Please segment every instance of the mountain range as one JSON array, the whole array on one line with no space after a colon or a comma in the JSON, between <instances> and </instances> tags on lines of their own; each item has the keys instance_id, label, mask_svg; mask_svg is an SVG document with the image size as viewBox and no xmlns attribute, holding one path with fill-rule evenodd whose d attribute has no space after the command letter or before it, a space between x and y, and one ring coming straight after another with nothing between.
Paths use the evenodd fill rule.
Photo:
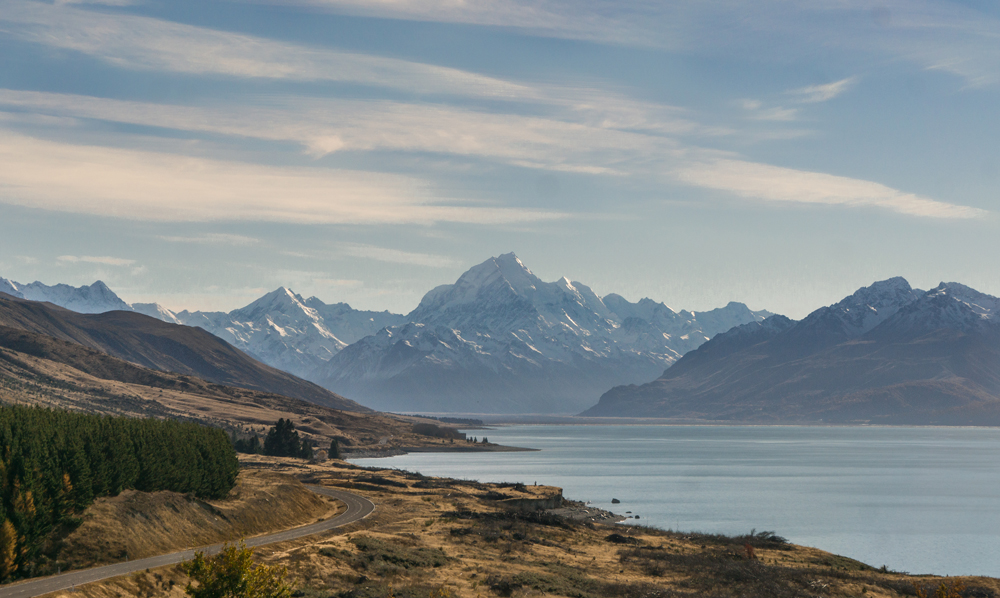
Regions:
<instances>
[{"instance_id":1,"label":"mountain range","mask_svg":"<svg viewBox=\"0 0 1000 598\"><path fill-rule=\"evenodd\" d=\"M601 298L585 285L565 278L550 283L539 280L513 253L492 258L470 269L455 282L429 291L414 311L406 315L357 310L344 303L326 304L314 297L306 299L283 286L245 307L228 312L172 312L157 304L127 304L99 281L87 287L24 285L0 278L0 291L89 313L115 310L139 312L167 322L203 328L258 360L380 409L407 412L576 412L594 403L602 391L618 384L654 380L666 367L716 334L741 324L763 320L770 312L752 311L740 302L707 312L675 311L648 298L633 303L614 293Z\"/></svg>"},{"instance_id":2,"label":"mountain range","mask_svg":"<svg viewBox=\"0 0 1000 598\"><path fill-rule=\"evenodd\" d=\"M282 287L263 296L245 307L228 312L193 312L183 311L169 316L186 325L200 327L225 340L241 350L270 365L308 379L312 378L315 371L348 345L385 327L397 325L405 321L405 316L384 312L356 310L346 303L326 304L314 296L306 299L286 288Z\"/></svg>"},{"instance_id":3,"label":"mountain range","mask_svg":"<svg viewBox=\"0 0 1000 598\"><path fill-rule=\"evenodd\" d=\"M744 323L760 321L771 313L754 312L738 302L709 312L675 312L665 305L646 299L633 304L615 293L600 299L587 285L563 278L555 282L542 282L512 252L490 259L468 270L454 284L442 285L428 292L401 325L389 326L346 347L310 376L314 381L381 410L431 412L516 413L568 413L593 404L603 390L617 384L652 379L682 355L718 333Z\"/></svg>"},{"instance_id":4,"label":"mountain range","mask_svg":"<svg viewBox=\"0 0 1000 598\"><path fill-rule=\"evenodd\" d=\"M597 405L584 412L584 416L664 417L697 420L773 423L827 423L1000 425L1000 300L958 283L943 283L927 292L914 289L903 278L892 278L861 289L836 304L820 308L798 322L779 316L745 324L719 335L682 357L652 383L614 387L603 395Z\"/></svg>"}]
</instances>

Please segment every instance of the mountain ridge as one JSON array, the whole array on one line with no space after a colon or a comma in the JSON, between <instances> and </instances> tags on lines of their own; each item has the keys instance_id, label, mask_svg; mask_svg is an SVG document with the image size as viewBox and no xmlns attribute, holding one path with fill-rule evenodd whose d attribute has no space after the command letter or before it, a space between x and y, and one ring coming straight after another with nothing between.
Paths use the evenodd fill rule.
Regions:
<instances>
[{"instance_id":1,"label":"mountain ridge","mask_svg":"<svg viewBox=\"0 0 1000 598\"><path fill-rule=\"evenodd\" d=\"M195 376L215 383L274 393L346 410L366 412L368 408L304 380L256 361L217 337L199 328L167 323L145 315L127 311L114 311L97 314L81 314L52 304L23 299L0 293L0 326L48 336L94 349L126 361L151 369Z\"/></svg>"},{"instance_id":2,"label":"mountain ridge","mask_svg":"<svg viewBox=\"0 0 1000 598\"><path fill-rule=\"evenodd\" d=\"M510 412L567 412L596 399L598 390L620 382L652 379L684 352L733 325L760 319L770 312L756 313L739 303L701 314L712 324L705 330L693 312L675 312L665 305L646 299L634 304L617 295L608 295L609 301L626 316L617 314L585 284L564 277L554 282L540 281L513 252L493 257L468 269L453 284L441 285L428 292L402 325L387 327L344 348L311 377L328 388L354 396L383 410Z\"/></svg>"},{"instance_id":3,"label":"mountain ridge","mask_svg":"<svg viewBox=\"0 0 1000 598\"><path fill-rule=\"evenodd\" d=\"M926 293L912 289L901 279L889 279L864 288L835 304L818 309L798 322L771 317L754 329L753 323L718 336L683 357L656 380L647 384L611 388L594 406L584 412L583 416L641 416L766 423L855 423L985 425L1000 425L1000 304L1000 300L956 283L944 283Z\"/></svg>"}]
</instances>

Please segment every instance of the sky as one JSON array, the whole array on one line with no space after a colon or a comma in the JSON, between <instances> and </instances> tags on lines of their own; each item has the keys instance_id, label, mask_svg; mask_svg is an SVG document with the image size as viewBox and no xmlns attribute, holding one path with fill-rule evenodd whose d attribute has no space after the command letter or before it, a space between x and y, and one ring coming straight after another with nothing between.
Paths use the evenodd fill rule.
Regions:
<instances>
[{"instance_id":1,"label":"sky","mask_svg":"<svg viewBox=\"0 0 1000 598\"><path fill-rule=\"evenodd\" d=\"M100 278L128 302L158 302L171 309L232 310L281 285L329 303L346 301L356 308L410 312L426 292L490 257L513 251L544 281L567 277L598 292L663 301L675 309L708 310L733 301L799 318L874 281L902 275L920 289L951 280L1000 296L1000 5L994 2L829 0L791 1L415 0L0 0L0 276L21 282L88 284Z\"/></svg>"}]
</instances>

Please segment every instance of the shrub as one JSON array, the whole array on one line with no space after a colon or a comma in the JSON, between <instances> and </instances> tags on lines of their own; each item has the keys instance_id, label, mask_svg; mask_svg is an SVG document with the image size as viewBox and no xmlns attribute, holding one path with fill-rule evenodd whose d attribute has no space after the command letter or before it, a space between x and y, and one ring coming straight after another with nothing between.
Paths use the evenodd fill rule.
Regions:
<instances>
[{"instance_id":1,"label":"shrub","mask_svg":"<svg viewBox=\"0 0 1000 598\"><path fill-rule=\"evenodd\" d=\"M238 545L226 544L218 555L208 557L202 552L196 552L194 559L183 564L182 569L199 585L187 584L186 593L194 598L291 598L291 587L285 583L286 572L284 568L271 567L253 562L253 549L247 547L241 539Z\"/></svg>"}]
</instances>

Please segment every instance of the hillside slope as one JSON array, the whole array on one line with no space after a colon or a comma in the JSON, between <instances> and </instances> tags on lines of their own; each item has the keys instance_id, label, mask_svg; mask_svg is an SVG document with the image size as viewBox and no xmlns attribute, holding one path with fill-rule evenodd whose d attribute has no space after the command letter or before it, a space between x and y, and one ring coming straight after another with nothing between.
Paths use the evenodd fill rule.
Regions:
<instances>
[{"instance_id":1,"label":"hillside slope","mask_svg":"<svg viewBox=\"0 0 1000 598\"><path fill-rule=\"evenodd\" d=\"M3 326L0 330L0 403L19 403L100 414L167 418L192 421L233 431L262 434L280 418L290 419L299 432L322 448L328 446L331 439L337 439L346 451L397 451L402 447L439 445L444 441L414 434L411 420L374 413L361 413L334 409L299 399L212 383L195 377L143 368L78 344Z\"/></svg>"},{"instance_id":2,"label":"hillside slope","mask_svg":"<svg viewBox=\"0 0 1000 598\"><path fill-rule=\"evenodd\" d=\"M297 398L338 409L363 412L369 409L323 388L261 363L202 329L167 323L135 312L115 311L98 314L81 314L46 303L24 300L0 293L0 326L48 336L78 344L147 368L199 377L212 382Z\"/></svg>"}]
</instances>

